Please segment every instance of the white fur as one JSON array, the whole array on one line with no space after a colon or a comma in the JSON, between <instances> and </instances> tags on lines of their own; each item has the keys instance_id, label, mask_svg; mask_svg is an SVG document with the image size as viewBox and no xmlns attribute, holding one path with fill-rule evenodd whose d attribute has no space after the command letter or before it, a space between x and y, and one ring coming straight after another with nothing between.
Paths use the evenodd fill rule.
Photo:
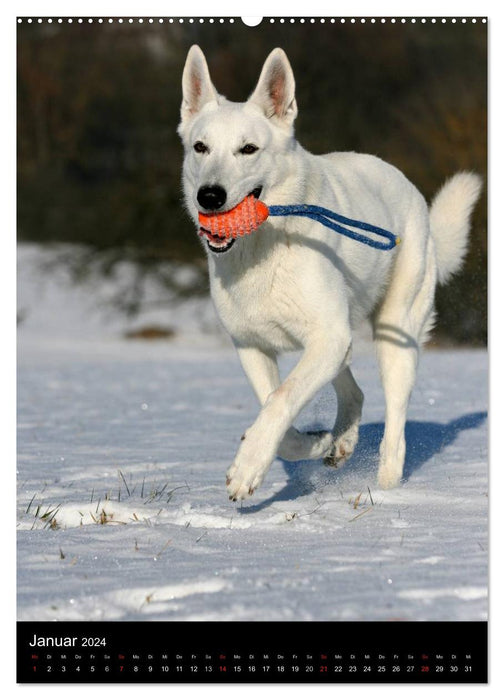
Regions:
<instances>
[{"instance_id":1,"label":"white fur","mask_svg":"<svg viewBox=\"0 0 504 700\"><path fill-rule=\"evenodd\" d=\"M460 172L447 181L437 194L431 204L430 213L430 222L431 232L435 240L438 269L438 279L441 284L445 283L462 265L467 250L470 216L473 208L480 194L481 186L481 178L469 172ZM448 230L451 235L445 235Z\"/></svg>"},{"instance_id":2,"label":"white fur","mask_svg":"<svg viewBox=\"0 0 504 700\"><path fill-rule=\"evenodd\" d=\"M433 322L433 298L437 280L444 281L460 266L465 251L471 210L480 191L480 178L468 173L457 174L437 195L431 214L422 195L396 168L373 156L353 153L309 154L294 138L293 123L297 113L294 78L284 51L275 48L266 61L256 88L246 103L231 103L218 94L211 82L206 62L200 48L194 45L188 53L183 79L183 98L179 130L185 149L183 184L187 209L198 226L198 188L218 184L228 192L224 210L231 209L256 187L262 186L261 199L269 205L308 203L324 206L350 218L366 221L398 234L403 242L393 251L376 250L335 233L308 218L272 217L251 235L238 240L228 251L216 255L207 248L211 291L218 314L236 346L244 370L262 407L255 422L248 428L226 477L230 499L242 499L250 495L261 483L276 454L290 460L324 458L327 463L338 467L351 455L357 443L363 396L350 371L352 332L365 318L372 318L386 405L385 434L380 448L379 487L395 487L401 479L405 454L404 430L408 401L414 383L419 347ZM338 413L332 433L301 434L291 425L303 407L330 381L338 396ZM303 350L300 361L282 383L278 374L277 355L291 350ZM251 142L260 150L244 156L239 149ZM209 149L203 153L195 152L192 145L199 140Z\"/></svg>"}]
</instances>

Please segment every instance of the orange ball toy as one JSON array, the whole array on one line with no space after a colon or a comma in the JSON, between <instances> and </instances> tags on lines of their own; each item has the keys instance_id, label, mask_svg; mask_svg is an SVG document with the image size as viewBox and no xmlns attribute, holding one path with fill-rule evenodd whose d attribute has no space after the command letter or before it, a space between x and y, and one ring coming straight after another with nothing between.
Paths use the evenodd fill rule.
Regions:
<instances>
[{"instance_id":1,"label":"orange ball toy","mask_svg":"<svg viewBox=\"0 0 504 700\"><path fill-rule=\"evenodd\" d=\"M213 214L207 214L199 213L200 235L204 236L208 234L222 238L228 239L250 234L260 226L269 216L269 211L267 205L257 199L253 195L249 195L231 210L224 212Z\"/></svg>"}]
</instances>

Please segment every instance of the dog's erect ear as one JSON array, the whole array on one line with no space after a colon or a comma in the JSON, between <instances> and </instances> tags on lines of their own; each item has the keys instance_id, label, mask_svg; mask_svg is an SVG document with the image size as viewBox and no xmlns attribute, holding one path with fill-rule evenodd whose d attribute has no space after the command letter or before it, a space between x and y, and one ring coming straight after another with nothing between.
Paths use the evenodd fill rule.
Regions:
<instances>
[{"instance_id":1,"label":"dog's erect ear","mask_svg":"<svg viewBox=\"0 0 504 700\"><path fill-rule=\"evenodd\" d=\"M183 98L181 108L181 119L182 123L186 122L196 115L206 103L218 100L218 94L212 83L205 57L199 46L193 45L190 49L187 56L182 78Z\"/></svg>"},{"instance_id":2,"label":"dog's erect ear","mask_svg":"<svg viewBox=\"0 0 504 700\"><path fill-rule=\"evenodd\" d=\"M270 54L265 62L257 86L248 100L260 106L268 118L273 118L281 124L291 126L297 114L297 106L295 98L295 82L292 69L285 53L282 49L276 48Z\"/></svg>"}]
</instances>

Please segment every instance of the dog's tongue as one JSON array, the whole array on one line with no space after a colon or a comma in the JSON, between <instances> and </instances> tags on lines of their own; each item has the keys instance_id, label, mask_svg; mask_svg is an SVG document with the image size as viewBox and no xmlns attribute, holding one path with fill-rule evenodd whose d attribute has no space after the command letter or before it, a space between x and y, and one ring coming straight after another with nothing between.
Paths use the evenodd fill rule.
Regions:
<instances>
[{"instance_id":1,"label":"dog's tongue","mask_svg":"<svg viewBox=\"0 0 504 700\"><path fill-rule=\"evenodd\" d=\"M250 234L260 226L268 217L269 213L267 205L254 197L253 195L249 195L232 209L226 212L218 213L210 215L199 213L199 222L202 229L199 234L203 235L207 232L215 236L228 239Z\"/></svg>"}]
</instances>

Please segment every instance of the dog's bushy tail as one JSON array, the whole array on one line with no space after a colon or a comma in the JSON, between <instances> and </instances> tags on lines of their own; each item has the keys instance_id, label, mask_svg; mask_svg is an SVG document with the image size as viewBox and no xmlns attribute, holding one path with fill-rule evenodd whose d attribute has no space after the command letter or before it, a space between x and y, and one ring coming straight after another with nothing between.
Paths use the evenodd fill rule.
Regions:
<instances>
[{"instance_id":1,"label":"dog's bushy tail","mask_svg":"<svg viewBox=\"0 0 504 700\"><path fill-rule=\"evenodd\" d=\"M449 179L438 192L432 202L430 209L430 225L435 244L438 274L438 282L442 284L448 281L451 276L461 268L468 246L468 239L471 213L478 198L482 187L482 177L470 172L460 172Z\"/></svg>"}]
</instances>

